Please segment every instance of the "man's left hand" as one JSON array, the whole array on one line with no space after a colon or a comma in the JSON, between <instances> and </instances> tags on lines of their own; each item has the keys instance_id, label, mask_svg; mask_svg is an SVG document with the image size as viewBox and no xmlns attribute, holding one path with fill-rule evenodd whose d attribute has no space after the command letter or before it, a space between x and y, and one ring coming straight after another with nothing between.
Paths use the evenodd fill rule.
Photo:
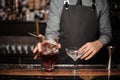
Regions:
<instances>
[{"instance_id":1,"label":"man's left hand","mask_svg":"<svg viewBox=\"0 0 120 80\"><path fill-rule=\"evenodd\" d=\"M81 58L81 59L88 60L94 56L103 46L104 45L100 42L102 41L97 40L93 42L88 42L84 45L78 50L78 53L84 53Z\"/></svg>"}]
</instances>

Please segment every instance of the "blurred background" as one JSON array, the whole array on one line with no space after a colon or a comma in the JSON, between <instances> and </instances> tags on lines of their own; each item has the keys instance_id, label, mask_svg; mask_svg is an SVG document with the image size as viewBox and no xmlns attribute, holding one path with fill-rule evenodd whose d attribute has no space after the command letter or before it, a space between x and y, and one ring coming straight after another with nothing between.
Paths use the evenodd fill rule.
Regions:
<instances>
[{"instance_id":1,"label":"blurred background","mask_svg":"<svg viewBox=\"0 0 120 80\"><path fill-rule=\"evenodd\" d=\"M49 8L50 0L0 0L0 64L30 64L34 63L35 64L39 64L41 59L33 60L34 53L33 55L32 51L38 41L34 38L28 35L28 32L35 33L33 34L37 34L39 33L44 35L46 26L47 16L49 12L48 10ZM120 59L119 61L120 55L120 16L120 0L108 0L110 9L110 18L111 22L113 39L110 43L109 45L114 47L114 50L112 54L112 64L120 64Z\"/></svg>"}]
</instances>

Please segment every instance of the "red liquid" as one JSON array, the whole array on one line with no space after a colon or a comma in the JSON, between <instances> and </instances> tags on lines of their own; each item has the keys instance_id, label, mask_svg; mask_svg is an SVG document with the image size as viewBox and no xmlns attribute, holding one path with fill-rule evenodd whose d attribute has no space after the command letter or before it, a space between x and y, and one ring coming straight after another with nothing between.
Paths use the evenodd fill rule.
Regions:
<instances>
[{"instance_id":1,"label":"red liquid","mask_svg":"<svg viewBox=\"0 0 120 80\"><path fill-rule=\"evenodd\" d=\"M40 52L40 58L43 63L44 66L46 71L53 71L54 70L53 66L56 62L57 58L58 60L59 51L52 51L53 48L57 49L56 48L56 46L52 44L46 43L43 45L42 51L43 50L41 54Z\"/></svg>"},{"instance_id":2,"label":"red liquid","mask_svg":"<svg viewBox=\"0 0 120 80\"><path fill-rule=\"evenodd\" d=\"M44 70L49 71L53 71L53 66L55 63L58 57L58 53L56 54L51 53L51 54L46 55L40 54L40 57L43 63L43 65L47 68Z\"/></svg>"}]
</instances>

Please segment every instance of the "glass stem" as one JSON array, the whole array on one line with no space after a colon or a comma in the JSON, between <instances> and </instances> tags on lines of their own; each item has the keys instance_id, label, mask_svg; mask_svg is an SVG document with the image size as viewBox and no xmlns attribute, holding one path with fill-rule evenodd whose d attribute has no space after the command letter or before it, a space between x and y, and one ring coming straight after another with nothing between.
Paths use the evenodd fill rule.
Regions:
<instances>
[{"instance_id":1,"label":"glass stem","mask_svg":"<svg viewBox=\"0 0 120 80\"><path fill-rule=\"evenodd\" d=\"M76 61L74 61L74 73L75 75L77 71L76 68L77 68Z\"/></svg>"}]
</instances>

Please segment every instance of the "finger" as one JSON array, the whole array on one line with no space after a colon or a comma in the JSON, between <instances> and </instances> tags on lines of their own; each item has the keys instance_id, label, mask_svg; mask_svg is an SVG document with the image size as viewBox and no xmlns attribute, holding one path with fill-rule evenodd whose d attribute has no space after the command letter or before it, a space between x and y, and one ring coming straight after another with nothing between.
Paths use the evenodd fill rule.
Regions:
<instances>
[{"instance_id":1,"label":"finger","mask_svg":"<svg viewBox=\"0 0 120 80\"><path fill-rule=\"evenodd\" d=\"M83 51L87 46L88 45L86 45L82 46L79 50L79 51Z\"/></svg>"},{"instance_id":2,"label":"finger","mask_svg":"<svg viewBox=\"0 0 120 80\"><path fill-rule=\"evenodd\" d=\"M86 47L83 52L86 53L90 51L91 51L89 47Z\"/></svg>"},{"instance_id":3,"label":"finger","mask_svg":"<svg viewBox=\"0 0 120 80\"><path fill-rule=\"evenodd\" d=\"M37 46L38 52L41 52L42 50L42 48L41 43L38 43Z\"/></svg>"},{"instance_id":4,"label":"finger","mask_svg":"<svg viewBox=\"0 0 120 80\"><path fill-rule=\"evenodd\" d=\"M87 47L88 47L88 43L86 43L86 44L82 46L79 50L80 53L84 52ZM87 50L86 49L86 51L87 51Z\"/></svg>"},{"instance_id":5,"label":"finger","mask_svg":"<svg viewBox=\"0 0 120 80\"><path fill-rule=\"evenodd\" d=\"M90 59L94 56L96 52L94 50L89 56L85 58L85 60L89 60Z\"/></svg>"},{"instance_id":6,"label":"finger","mask_svg":"<svg viewBox=\"0 0 120 80\"><path fill-rule=\"evenodd\" d=\"M46 38L41 34L39 34L38 37L42 39L42 41Z\"/></svg>"},{"instance_id":7,"label":"finger","mask_svg":"<svg viewBox=\"0 0 120 80\"><path fill-rule=\"evenodd\" d=\"M87 49L86 51L85 49L84 55L80 58L83 59L84 59L90 55L93 51L93 49Z\"/></svg>"},{"instance_id":8,"label":"finger","mask_svg":"<svg viewBox=\"0 0 120 80\"><path fill-rule=\"evenodd\" d=\"M36 46L33 51L33 53L36 53L38 50Z\"/></svg>"},{"instance_id":9,"label":"finger","mask_svg":"<svg viewBox=\"0 0 120 80\"><path fill-rule=\"evenodd\" d=\"M36 53L35 57L34 55L34 59L37 59L39 55L39 53Z\"/></svg>"},{"instance_id":10,"label":"finger","mask_svg":"<svg viewBox=\"0 0 120 80\"><path fill-rule=\"evenodd\" d=\"M38 37L42 38L46 38L41 34L39 34Z\"/></svg>"},{"instance_id":11,"label":"finger","mask_svg":"<svg viewBox=\"0 0 120 80\"><path fill-rule=\"evenodd\" d=\"M61 44L57 44L56 48L57 47L59 50L61 48Z\"/></svg>"},{"instance_id":12,"label":"finger","mask_svg":"<svg viewBox=\"0 0 120 80\"><path fill-rule=\"evenodd\" d=\"M91 48L87 47L86 48L80 51L79 49L78 53L82 55L81 59L85 58L85 57L89 55L86 53L89 53L90 49Z\"/></svg>"}]
</instances>

